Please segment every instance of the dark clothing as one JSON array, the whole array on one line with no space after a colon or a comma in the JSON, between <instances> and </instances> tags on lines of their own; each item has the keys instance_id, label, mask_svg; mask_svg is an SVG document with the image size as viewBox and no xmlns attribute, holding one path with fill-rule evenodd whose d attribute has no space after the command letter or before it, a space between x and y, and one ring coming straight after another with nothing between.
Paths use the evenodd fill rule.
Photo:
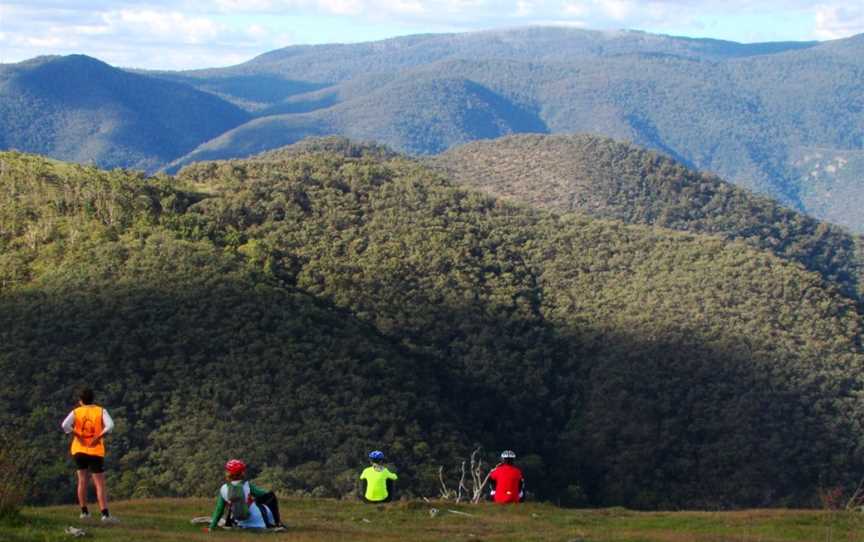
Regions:
<instances>
[{"instance_id":1,"label":"dark clothing","mask_svg":"<svg viewBox=\"0 0 864 542\"><path fill-rule=\"evenodd\" d=\"M72 455L78 470L88 470L92 473L96 474L104 472L104 458L102 457L80 453Z\"/></svg>"},{"instance_id":2,"label":"dark clothing","mask_svg":"<svg viewBox=\"0 0 864 542\"><path fill-rule=\"evenodd\" d=\"M279 511L277 498L274 493L271 491L266 494L254 497L254 501L260 506L266 506L270 511L273 517L273 524L270 524L269 518L266 513L263 514L265 523L269 527L281 526L282 523Z\"/></svg>"}]
</instances>

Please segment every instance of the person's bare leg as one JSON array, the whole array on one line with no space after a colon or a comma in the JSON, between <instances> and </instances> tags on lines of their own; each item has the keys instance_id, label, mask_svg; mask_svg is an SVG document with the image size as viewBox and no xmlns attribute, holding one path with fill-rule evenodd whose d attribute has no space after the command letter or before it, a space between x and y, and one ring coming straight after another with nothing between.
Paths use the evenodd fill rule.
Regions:
<instances>
[{"instance_id":1,"label":"person's bare leg","mask_svg":"<svg viewBox=\"0 0 864 542\"><path fill-rule=\"evenodd\" d=\"M80 507L85 508L87 505L87 491L88 479L89 471L85 469L83 470L77 470L77 494Z\"/></svg>"},{"instance_id":2,"label":"person's bare leg","mask_svg":"<svg viewBox=\"0 0 864 542\"><path fill-rule=\"evenodd\" d=\"M100 510L106 510L108 507L107 490L105 486L105 473L95 473L91 475L93 478Z\"/></svg>"}]
</instances>

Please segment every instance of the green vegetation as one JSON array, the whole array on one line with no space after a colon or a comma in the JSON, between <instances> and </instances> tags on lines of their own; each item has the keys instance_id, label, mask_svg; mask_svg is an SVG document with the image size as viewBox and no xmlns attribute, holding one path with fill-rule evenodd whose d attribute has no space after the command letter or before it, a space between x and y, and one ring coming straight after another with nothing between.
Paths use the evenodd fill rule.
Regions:
<instances>
[{"instance_id":1,"label":"green vegetation","mask_svg":"<svg viewBox=\"0 0 864 542\"><path fill-rule=\"evenodd\" d=\"M368 449L383 448L399 473L402 495L435 497L439 465L453 478L460 461L479 444L488 463L501 448L517 449L534 497L572 504L715 508L816 503L820 489L854 485L861 479L862 375L861 318L854 304L812 272L739 242L529 209L467 190L415 162L333 141L320 144L336 152L278 153L251 160L195 164L173 178L97 170L15 153L0 154L0 369L7 377L0 389L0 423L21 430L38 457L33 482L36 502L65 502L73 492L64 438L57 428L81 382L93 385L119 424L109 443L111 489L117 497L213 495L226 457L241 456L252 464L262 484L284 492L336 497L350 494Z\"/></svg>"},{"instance_id":2,"label":"green vegetation","mask_svg":"<svg viewBox=\"0 0 864 542\"><path fill-rule=\"evenodd\" d=\"M310 112L291 114L275 114L256 119L227 132L171 164L169 170L198 161L246 156L296 142L307 137L338 133L354 139L381 141L408 153L421 154L435 153L478 138L488 139L511 133L548 131L545 125L529 108L523 107L481 85L463 78L415 73L378 88L363 88L364 93L348 102Z\"/></svg>"},{"instance_id":3,"label":"green vegetation","mask_svg":"<svg viewBox=\"0 0 864 542\"><path fill-rule=\"evenodd\" d=\"M693 40L633 32L603 33L572 29L533 28L454 35L414 36L367 44L292 47L272 52L235 67L200 72L202 84L218 74L224 77L296 77L298 73L321 87L262 105L256 120L203 145L177 162L183 165L199 159L241 157L317 135L336 134L382 142L402 152L431 154L461 143L519 132L590 133L629 141L661 152L692 168L715 172L729 181L772 197L789 206L860 232L864 231L858 211L864 204L858 182L864 173L858 156L864 148L859 129L862 119L860 77L864 69L861 36L833 42L745 45L707 40ZM817 150L825 166L815 176L812 162L804 159ZM194 84L194 72L185 80Z\"/></svg>"},{"instance_id":4,"label":"green vegetation","mask_svg":"<svg viewBox=\"0 0 864 542\"><path fill-rule=\"evenodd\" d=\"M246 157L315 136L335 135L381 142L401 152L429 155L471 141L518 133L590 133L628 141L664 153L690 168L713 172L732 182L768 196L790 207L861 233L864 227L859 211L864 205L860 182L864 174L863 107L864 39L860 36L826 42L744 44L626 32L602 32L555 28L525 28L496 32L410 36L370 43L287 47L228 68L178 72L126 73L85 57L44 58L0 67L0 120L6 129L0 136L0 146L108 167L131 167L172 172L193 161Z\"/></svg>"},{"instance_id":5,"label":"green vegetation","mask_svg":"<svg viewBox=\"0 0 864 542\"><path fill-rule=\"evenodd\" d=\"M629 224L653 225L681 231L718 235L729 240L740 240L785 259L798 262L839 286L846 295L861 300L864 296L864 249L861 236L852 235L843 229L817 220L725 182L713 175L692 171L670 159L631 145L593 136L556 136L522 135L467 144L427 160L429 164L444 171L459 184L481 190L493 196L559 212L573 212L590 217L619 220Z\"/></svg>"},{"instance_id":6,"label":"green vegetation","mask_svg":"<svg viewBox=\"0 0 864 542\"><path fill-rule=\"evenodd\" d=\"M0 438L0 523L17 520L20 508L24 503L30 488L31 467L34 455L33 450L28 447L26 440L19 435L7 430Z\"/></svg>"},{"instance_id":7,"label":"green vegetation","mask_svg":"<svg viewBox=\"0 0 864 542\"><path fill-rule=\"evenodd\" d=\"M569 510L538 504L503 507L486 504L471 506L442 503L402 502L381 506L370 506L355 502L316 499L282 499L280 509L289 529L285 532L266 535L221 531L208 534L189 522L191 518L208 514L212 502L201 499L153 499L116 503L113 508L121 519L120 524L104 526L97 521L79 522L73 507L53 507L26 509L26 523L4 528L4 539L10 542L55 541L72 539L62 531L70 525L85 529L90 539L107 542L154 540L168 542L194 540L260 540L262 536L274 541L378 541L415 540L419 542L448 540L531 541L638 542L714 542L721 540L752 542L768 540L780 542L830 540L861 541L864 520L859 513L791 510L752 510L736 512L635 512L621 508L590 510ZM430 512L434 507L440 511L433 516Z\"/></svg>"}]
</instances>

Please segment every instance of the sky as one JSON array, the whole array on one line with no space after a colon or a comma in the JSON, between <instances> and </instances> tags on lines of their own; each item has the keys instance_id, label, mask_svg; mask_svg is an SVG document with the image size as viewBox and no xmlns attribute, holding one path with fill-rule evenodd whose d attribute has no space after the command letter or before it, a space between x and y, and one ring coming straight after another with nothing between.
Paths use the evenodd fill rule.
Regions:
<instances>
[{"instance_id":1,"label":"sky","mask_svg":"<svg viewBox=\"0 0 864 542\"><path fill-rule=\"evenodd\" d=\"M462 32L532 25L563 25L594 30L629 29L680 36L715 38L743 42L832 40L864 33L864 0L764 0L760 1L732 0L178 0L0 0L0 63L17 62L40 55L87 54L119 67L174 70L225 66L244 62L259 54L290 45L371 41L419 33Z\"/></svg>"}]
</instances>

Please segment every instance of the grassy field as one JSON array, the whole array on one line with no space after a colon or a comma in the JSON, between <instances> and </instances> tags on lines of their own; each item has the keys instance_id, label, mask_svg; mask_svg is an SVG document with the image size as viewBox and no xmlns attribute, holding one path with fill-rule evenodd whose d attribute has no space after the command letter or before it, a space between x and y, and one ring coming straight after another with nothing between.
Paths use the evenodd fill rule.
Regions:
<instances>
[{"instance_id":1,"label":"grassy field","mask_svg":"<svg viewBox=\"0 0 864 542\"><path fill-rule=\"evenodd\" d=\"M204 499L155 499L112 503L112 511L121 521L116 525L103 525L97 520L80 521L75 506L26 508L21 521L0 525L0 542L79 540L160 542L199 540L348 541L480 541L687 542L864 541L864 514L808 510L754 510L731 512L636 512L623 509L569 510L543 504L528 504L506 507L490 505L455 505L443 503L402 502L379 506L331 500L289 499L281 502L283 519L290 528L282 533L243 533L232 531L202 532L202 526L189 523L192 517L210 515L212 502ZM63 531L69 526L84 528L87 537L74 538ZM437 515L429 512L434 508L438 509Z\"/></svg>"}]
</instances>

